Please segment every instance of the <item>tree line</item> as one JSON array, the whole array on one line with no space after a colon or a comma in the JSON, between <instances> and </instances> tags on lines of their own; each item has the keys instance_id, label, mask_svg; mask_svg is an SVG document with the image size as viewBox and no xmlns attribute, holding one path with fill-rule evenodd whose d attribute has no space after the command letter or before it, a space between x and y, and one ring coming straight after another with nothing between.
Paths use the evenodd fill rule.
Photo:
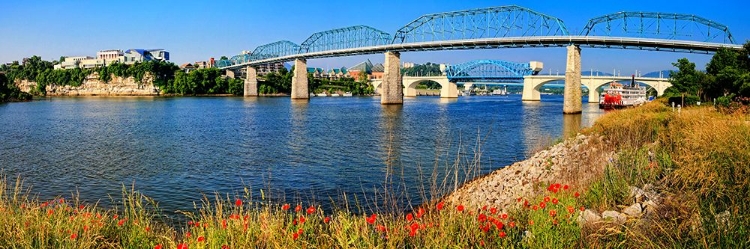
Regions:
<instances>
[{"instance_id":1,"label":"tree line","mask_svg":"<svg viewBox=\"0 0 750 249\"><path fill-rule=\"evenodd\" d=\"M710 61L706 66L705 71L697 70L695 63L691 62L686 58L679 59L676 63L672 63L679 71L671 71L670 81L673 85L666 89L664 96L671 97L670 102L678 97L682 99L684 95L685 104L692 104L698 101L710 102L715 101L720 104L728 106L731 101L747 103L750 102L750 40L744 44L742 49L738 51L725 48L721 48L715 53Z\"/></svg>"}]
</instances>

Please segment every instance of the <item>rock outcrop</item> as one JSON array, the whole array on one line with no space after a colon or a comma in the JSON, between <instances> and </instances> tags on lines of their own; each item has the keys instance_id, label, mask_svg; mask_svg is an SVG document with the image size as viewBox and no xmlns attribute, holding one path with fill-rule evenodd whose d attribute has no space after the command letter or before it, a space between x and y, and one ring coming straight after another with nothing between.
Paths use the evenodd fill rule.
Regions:
<instances>
[{"instance_id":1,"label":"rock outcrop","mask_svg":"<svg viewBox=\"0 0 750 249\"><path fill-rule=\"evenodd\" d=\"M159 88L153 85L153 78L149 75L144 76L141 83L137 82L134 77L117 77L112 74L112 79L108 82L100 81L98 73L94 73L86 77L81 85L76 87L67 85L63 85L51 84L46 86L47 96L152 96L159 95ZM19 80L15 83L22 91L30 93L36 86L36 82L25 80Z\"/></svg>"}]
</instances>

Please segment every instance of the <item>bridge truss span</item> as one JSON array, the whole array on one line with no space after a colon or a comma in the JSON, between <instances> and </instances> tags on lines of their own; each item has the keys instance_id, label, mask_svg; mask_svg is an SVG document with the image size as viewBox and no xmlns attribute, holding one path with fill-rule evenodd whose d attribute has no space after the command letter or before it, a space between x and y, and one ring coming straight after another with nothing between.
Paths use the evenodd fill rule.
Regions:
<instances>
[{"instance_id":1,"label":"bridge truss span","mask_svg":"<svg viewBox=\"0 0 750 249\"><path fill-rule=\"evenodd\" d=\"M582 31L581 35L586 36L619 36L628 37L651 38L670 40L683 40L731 44L735 44L734 40L728 27L722 24L694 15L668 13L650 12L631 12L623 11L590 19L586 26Z\"/></svg>"},{"instance_id":2,"label":"bridge truss span","mask_svg":"<svg viewBox=\"0 0 750 249\"><path fill-rule=\"evenodd\" d=\"M405 43L488 38L529 36L546 36L569 35L568 31L561 19L537 12L520 6L511 5L496 7L448 12L424 15L416 19L398 30L394 36L392 44Z\"/></svg>"},{"instance_id":3,"label":"bridge truss span","mask_svg":"<svg viewBox=\"0 0 750 249\"><path fill-rule=\"evenodd\" d=\"M530 63L519 63L496 60L475 60L460 64L448 66L446 70L446 77L452 82L485 81L522 82L524 76L535 74L535 71L531 69Z\"/></svg>"},{"instance_id":4,"label":"bridge truss span","mask_svg":"<svg viewBox=\"0 0 750 249\"><path fill-rule=\"evenodd\" d=\"M359 26L354 26L330 30L314 33L301 44L299 53L305 53L325 51L374 46L384 45L389 44L391 35L385 32L368 26L358 25Z\"/></svg>"}]
</instances>

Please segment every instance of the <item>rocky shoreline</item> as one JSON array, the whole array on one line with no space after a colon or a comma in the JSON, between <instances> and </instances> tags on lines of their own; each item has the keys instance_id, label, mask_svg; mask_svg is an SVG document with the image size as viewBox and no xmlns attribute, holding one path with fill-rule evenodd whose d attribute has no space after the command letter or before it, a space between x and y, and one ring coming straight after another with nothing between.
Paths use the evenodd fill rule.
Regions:
<instances>
[{"instance_id":1,"label":"rocky shoreline","mask_svg":"<svg viewBox=\"0 0 750 249\"><path fill-rule=\"evenodd\" d=\"M473 180L461 186L458 190L447 195L443 200L450 203L463 205L472 208L479 208L486 205L507 211L516 204L517 198L522 197L527 198L532 197L544 190L552 182L566 182L574 178L578 182L587 182L594 172L601 172L606 164L613 157L614 152L606 148L603 137L579 134L575 137L536 153L528 159L515 163Z\"/></svg>"}]
</instances>

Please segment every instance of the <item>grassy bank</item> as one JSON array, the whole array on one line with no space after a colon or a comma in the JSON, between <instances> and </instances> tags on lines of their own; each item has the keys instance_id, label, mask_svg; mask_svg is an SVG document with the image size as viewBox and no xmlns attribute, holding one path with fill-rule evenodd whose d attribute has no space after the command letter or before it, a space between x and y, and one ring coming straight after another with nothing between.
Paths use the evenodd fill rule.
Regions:
<instances>
[{"instance_id":1,"label":"grassy bank","mask_svg":"<svg viewBox=\"0 0 750 249\"><path fill-rule=\"evenodd\" d=\"M593 136L604 136L608 149L618 153L607 165L577 165L602 168L591 172L589 176L535 184L542 194L535 196L518 196L516 205L505 213L491 206L471 210L460 203L431 202L406 213L401 212L356 214L347 206L328 212L308 203L275 203L264 199L252 200L249 189L245 197L209 196L197 205L197 212L185 214L188 222L176 227L163 224L156 203L133 188L124 188L122 196L114 201L114 208L104 209L93 203L80 203L75 197L40 200L29 195L19 180L1 178L0 183L0 248L390 248L578 248L582 247L643 248L742 248L750 246L748 230L750 146L750 124L747 114L722 114L711 107L687 108L678 113L660 103L652 103L644 107L608 113L583 133ZM656 215L646 219L630 219L623 224L613 224L607 221L582 226L577 218L585 208L601 211L619 208L629 203L628 192L630 187L642 188L650 184L663 197Z\"/></svg>"}]
</instances>

